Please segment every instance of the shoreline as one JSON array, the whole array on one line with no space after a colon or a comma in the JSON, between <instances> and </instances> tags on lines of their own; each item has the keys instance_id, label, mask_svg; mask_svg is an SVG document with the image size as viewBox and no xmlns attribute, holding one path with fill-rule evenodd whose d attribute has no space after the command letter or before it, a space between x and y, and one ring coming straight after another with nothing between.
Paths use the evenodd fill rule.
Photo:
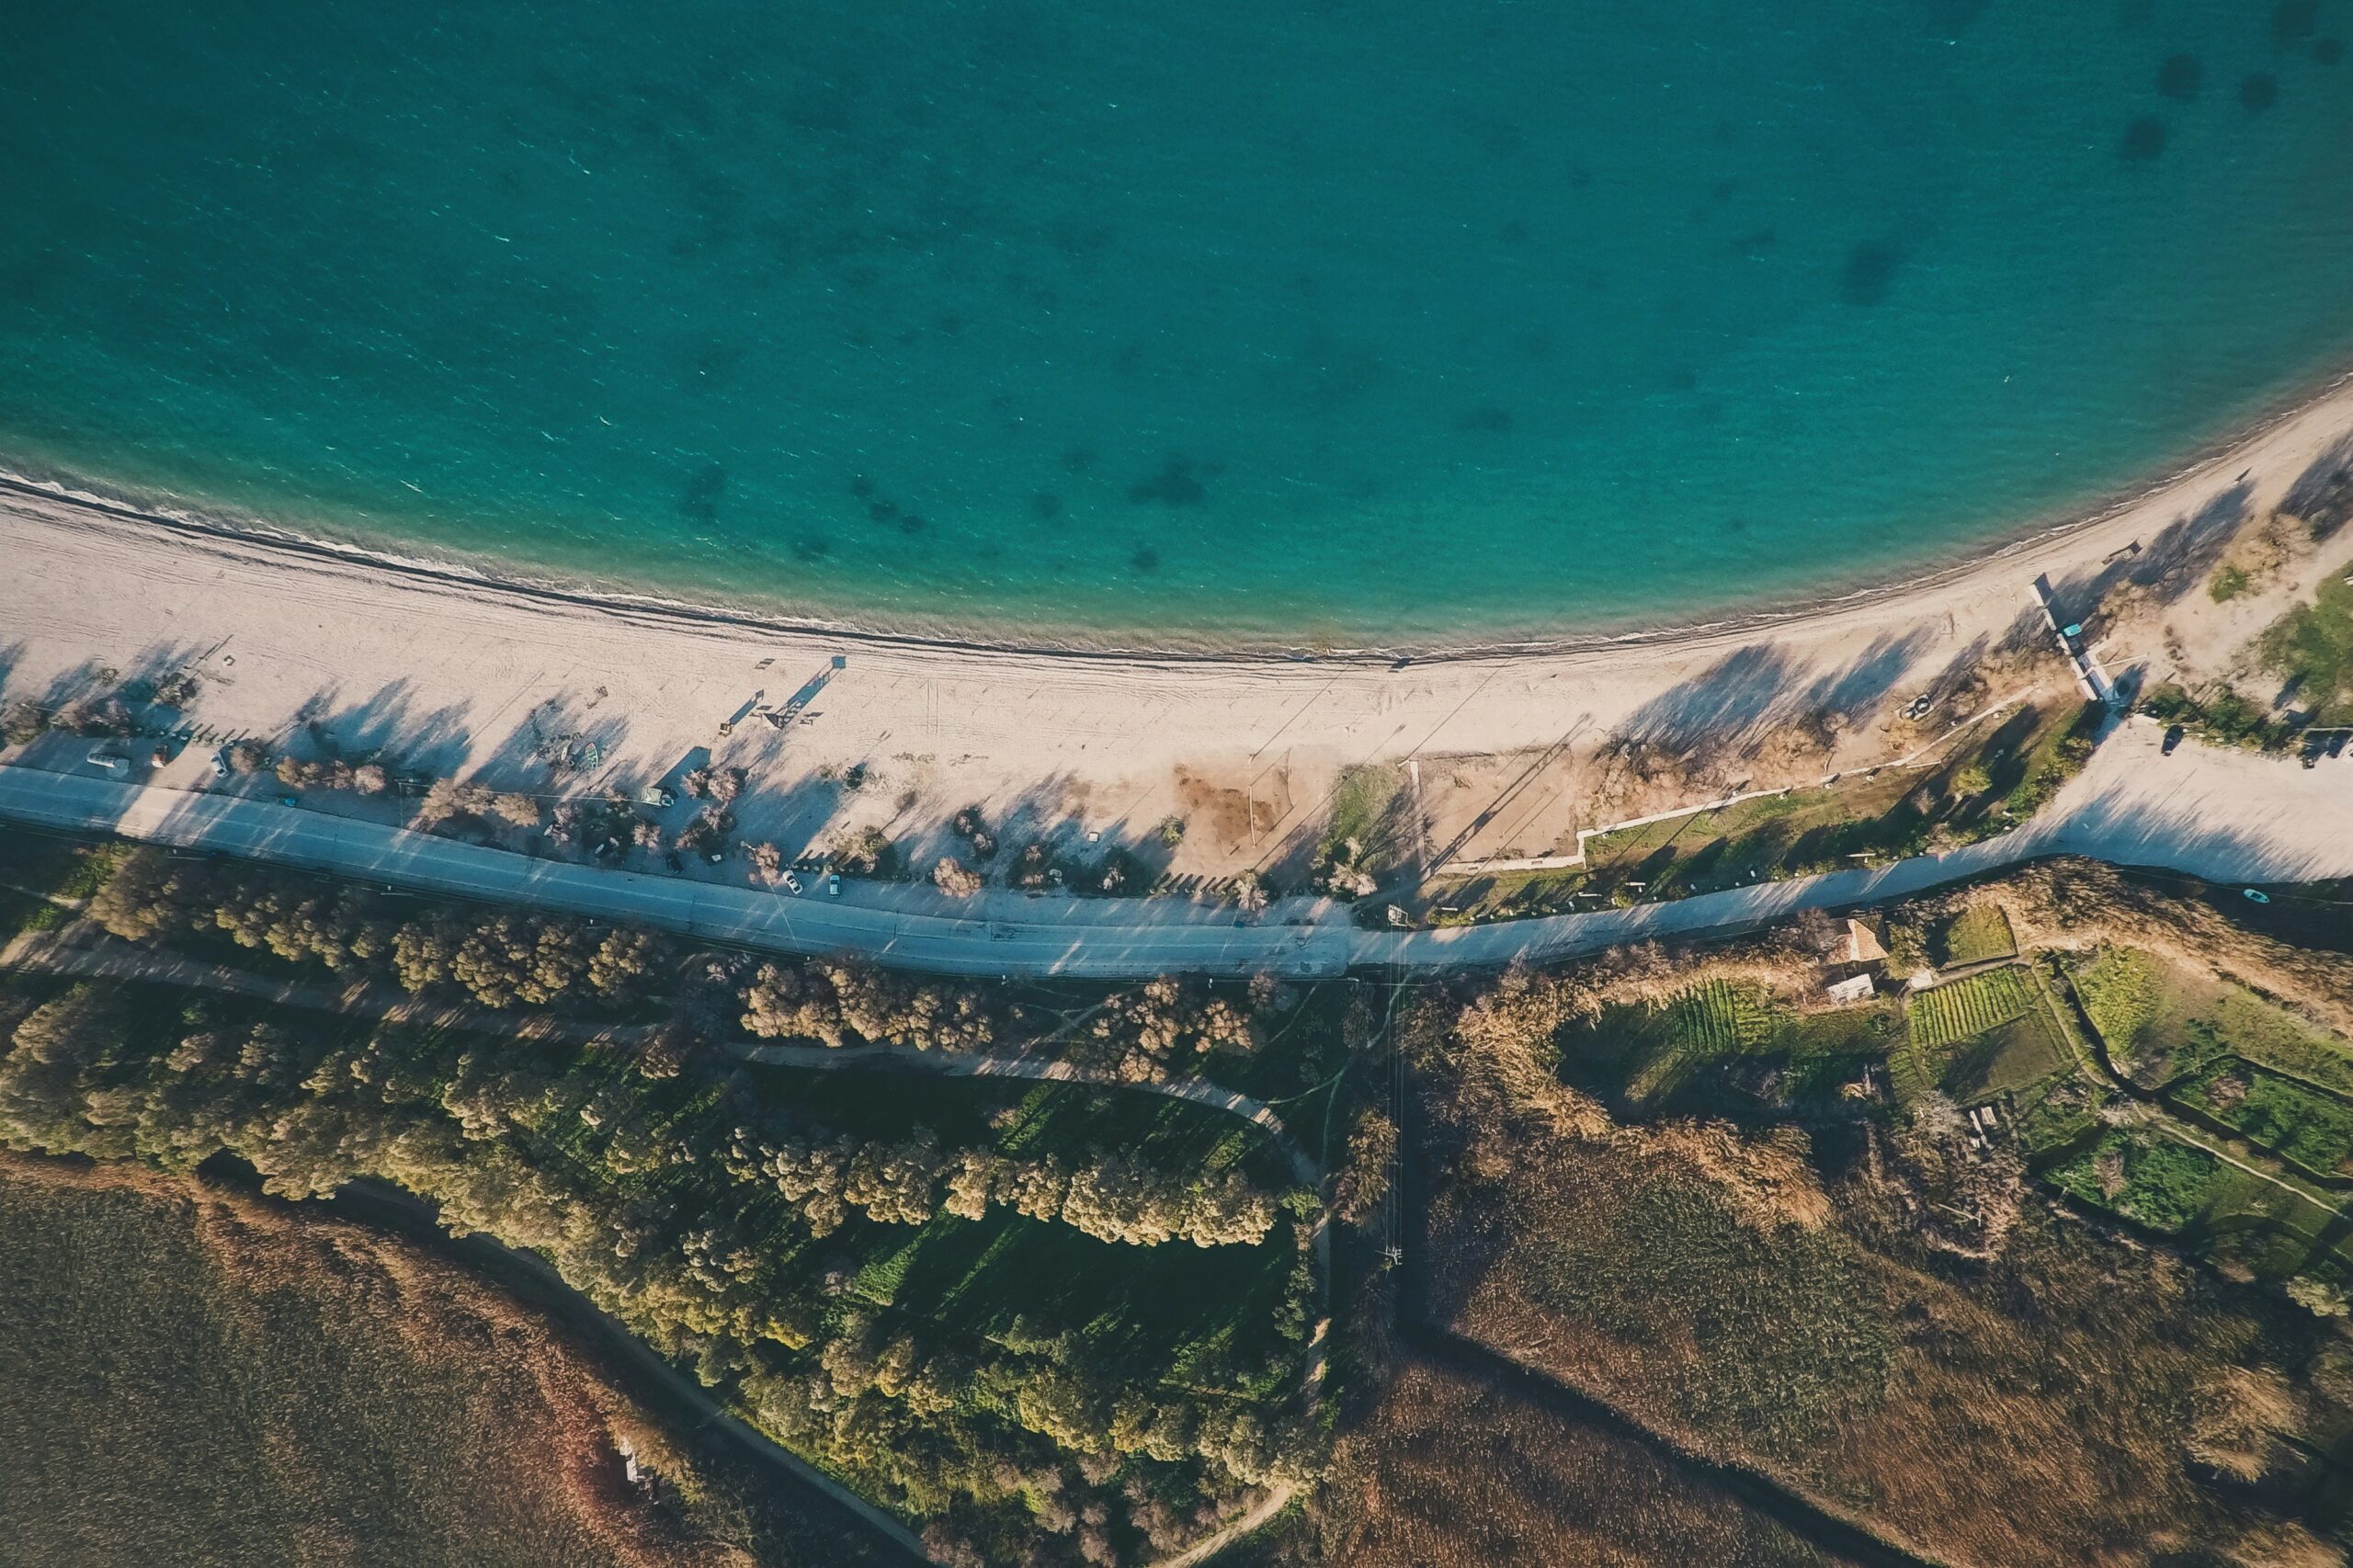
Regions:
<instances>
[{"instance_id":1,"label":"shoreline","mask_svg":"<svg viewBox=\"0 0 2353 1568\"><path fill-rule=\"evenodd\" d=\"M0 464L0 494L37 498L190 536L242 543L456 585L470 585L586 608L615 609L750 631L823 636L870 646L1147 663L1281 663L1385 664L1402 657L1427 664L1552 656L1720 640L1767 632L1870 603L1924 598L2005 567L2015 559L2075 554L2066 547L2201 483L2242 456L2251 456L2282 433L2340 407L2353 437L2353 369L2339 369L2200 449L2156 478L2116 491L2108 499L2021 526L2000 541L1914 571L1875 568L1858 585L1791 602L1699 619L1668 619L1631 629L1452 642L1406 638L1392 642L1333 648L1246 632L1195 646L1157 634L1065 628L1063 637L1021 637L1014 623L961 631L874 624L720 598L648 591L595 578L530 571L521 562L458 551L413 553L315 535L233 515L135 502L93 480L41 480Z\"/></svg>"},{"instance_id":2,"label":"shoreline","mask_svg":"<svg viewBox=\"0 0 2353 1568\"><path fill-rule=\"evenodd\" d=\"M188 674L199 693L182 722L204 737L150 776L169 788L210 788L210 746L250 736L297 758L383 756L409 770L540 794L638 790L704 765L746 769L740 840L815 857L877 828L914 868L970 852L951 824L970 808L1007 845L1045 843L1077 865L1120 849L1176 884L1212 887L1249 871L1302 881L1345 779L1373 770L1435 862L1548 854L1586 827L1779 781L1873 767L1919 744L1902 711L1916 699L2068 698L2029 585L2044 574L2079 617L2120 577L2108 559L2139 541L2136 571L2165 574L2161 624L2135 625L2109 665L2218 675L2252 636L2338 563L2347 535L2258 591L2219 605L2195 591L2234 533L2353 454L2353 382L2340 377L2328 392L2101 513L1912 579L1780 614L1552 642L1415 653L1037 647L802 625L723 608L499 579L0 482L0 556L25 565L0 581L0 700L55 704L112 680ZM551 772L546 747L562 738L594 752L585 771ZM33 747L66 769L85 763L63 739ZM1803 759L1763 755L1791 737L1813 736ZM741 884L740 861L696 874Z\"/></svg>"}]
</instances>

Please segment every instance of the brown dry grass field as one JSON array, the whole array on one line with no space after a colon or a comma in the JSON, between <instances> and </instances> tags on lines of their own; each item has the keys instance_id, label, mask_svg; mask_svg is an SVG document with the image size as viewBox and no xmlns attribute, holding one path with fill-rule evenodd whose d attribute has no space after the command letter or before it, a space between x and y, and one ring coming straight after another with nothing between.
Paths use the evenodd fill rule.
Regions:
<instances>
[{"instance_id":1,"label":"brown dry grass field","mask_svg":"<svg viewBox=\"0 0 2353 1568\"><path fill-rule=\"evenodd\" d=\"M0 1169L0 1441L10 1472L0 1491L0 1564L383 1564L384 1568L742 1567L897 1562L838 1526L805 1517L733 1459L688 1453L530 1313L409 1244L212 1187L124 1166L92 1169L6 1156ZM669 1482L650 1496L626 1482L615 1441L622 1437Z\"/></svg>"},{"instance_id":2,"label":"brown dry grass field","mask_svg":"<svg viewBox=\"0 0 2353 1568\"><path fill-rule=\"evenodd\" d=\"M1832 1560L1734 1499L1681 1478L1642 1445L1563 1418L1518 1392L1472 1372L1427 1359L1408 1358L1399 1366L1375 1407L1337 1445L1330 1490L1334 1516L1324 1528L1325 1561L1362 1568L1504 1568L1542 1562L1621 1568L1707 1564L1733 1568L1828 1568Z\"/></svg>"}]
</instances>

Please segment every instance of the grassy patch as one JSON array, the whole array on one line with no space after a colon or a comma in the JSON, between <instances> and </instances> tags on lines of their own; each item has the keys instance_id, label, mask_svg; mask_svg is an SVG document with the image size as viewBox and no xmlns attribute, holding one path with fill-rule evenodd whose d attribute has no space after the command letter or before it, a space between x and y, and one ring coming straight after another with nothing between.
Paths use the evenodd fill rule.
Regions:
<instances>
[{"instance_id":1,"label":"grassy patch","mask_svg":"<svg viewBox=\"0 0 2353 1568\"><path fill-rule=\"evenodd\" d=\"M2215 1195L2215 1176L2221 1166L2208 1153L2155 1134L2120 1131L2112 1131L2070 1161L2052 1167L2046 1175L2059 1187L2086 1202L2106 1208L2154 1230L2175 1233L2206 1212Z\"/></svg>"},{"instance_id":2,"label":"grassy patch","mask_svg":"<svg viewBox=\"0 0 2353 1568\"><path fill-rule=\"evenodd\" d=\"M2088 759L2098 708L2028 708L1965 732L1948 752L1926 767L1876 770L1595 836L1585 841L1586 866L1568 870L1482 874L1455 881L1437 892L1427 919L1441 926L1562 912L1603 902L1624 905L1900 858L2000 834L2033 814Z\"/></svg>"},{"instance_id":3,"label":"grassy patch","mask_svg":"<svg viewBox=\"0 0 2353 1568\"><path fill-rule=\"evenodd\" d=\"M2150 1088L2202 1074L2228 1058L2237 1057L2353 1096L2353 1045L2304 1021L2241 986L2219 984L2184 972L2154 955L2132 949L2109 948L2073 966L2069 976L2085 1010L2119 1067Z\"/></svg>"},{"instance_id":4,"label":"grassy patch","mask_svg":"<svg viewBox=\"0 0 2353 1568\"><path fill-rule=\"evenodd\" d=\"M2272 1072L2235 1060L2217 1064L2190 1084L2174 1092L2185 1102L2241 1133L2253 1142L2320 1176L2335 1176L2353 1151L2353 1107Z\"/></svg>"},{"instance_id":5,"label":"grassy patch","mask_svg":"<svg viewBox=\"0 0 2353 1568\"><path fill-rule=\"evenodd\" d=\"M1952 968L2016 956L2017 945L2006 911L1997 903L1986 902L1972 903L1943 924L1934 937L1938 967Z\"/></svg>"},{"instance_id":6,"label":"grassy patch","mask_svg":"<svg viewBox=\"0 0 2353 1568\"><path fill-rule=\"evenodd\" d=\"M2086 1015L2110 1053L2120 1059L2134 1058L2160 1013L2165 999L2164 972L2158 960L2136 949L2111 947L2101 949L2089 963L2071 977Z\"/></svg>"},{"instance_id":7,"label":"grassy patch","mask_svg":"<svg viewBox=\"0 0 2353 1568\"><path fill-rule=\"evenodd\" d=\"M1770 1441L1818 1432L1845 1406L1872 1398L1882 1384L1897 1342L1872 1303L1877 1293L1868 1267L1836 1236L1790 1230L1774 1236L1745 1226L1706 1184L1683 1178L1639 1179L1616 1205L1612 1222L1554 1238L1533 1239L1520 1266L1530 1298L1549 1312L1592 1324L1611 1336L1638 1343L1655 1332L1660 1301L1705 1289L1711 1295L1694 1359L1677 1380L1686 1417L1706 1431L1740 1433Z\"/></svg>"},{"instance_id":8,"label":"grassy patch","mask_svg":"<svg viewBox=\"0 0 2353 1568\"><path fill-rule=\"evenodd\" d=\"M85 844L10 826L0 827L0 943L26 930L52 928L69 916L51 898L85 899L97 890L119 858L118 846Z\"/></svg>"},{"instance_id":9,"label":"grassy patch","mask_svg":"<svg viewBox=\"0 0 2353 1568\"><path fill-rule=\"evenodd\" d=\"M2165 683L2151 689L2143 699L2139 710L2165 724L2177 725L2212 744L2254 750L2279 750L2293 743L2298 727L2273 720L2268 709L2226 687L2205 689L2194 695L2175 683Z\"/></svg>"},{"instance_id":10,"label":"grassy patch","mask_svg":"<svg viewBox=\"0 0 2353 1568\"><path fill-rule=\"evenodd\" d=\"M2232 1054L2346 1094L2353 1095L2353 1046L2241 988L2225 992L2201 1017L2191 1019L2187 1027L2194 1041L2216 1054Z\"/></svg>"},{"instance_id":11,"label":"grassy patch","mask_svg":"<svg viewBox=\"0 0 2353 1568\"><path fill-rule=\"evenodd\" d=\"M2257 648L2267 669L2296 684L2299 701L2319 724L2342 724L2353 721L2353 585L2333 576L2320 586L2313 602L2290 610L2264 632Z\"/></svg>"},{"instance_id":12,"label":"grassy patch","mask_svg":"<svg viewBox=\"0 0 2353 1568\"><path fill-rule=\"evenodd\" d=\"M2038 1006L1964 1044L1943 1066L1938 1084L1960 1104L1970 1105L2030 1087L2074 1065L2045 1009Z\"/></svg>"}]
</instances>

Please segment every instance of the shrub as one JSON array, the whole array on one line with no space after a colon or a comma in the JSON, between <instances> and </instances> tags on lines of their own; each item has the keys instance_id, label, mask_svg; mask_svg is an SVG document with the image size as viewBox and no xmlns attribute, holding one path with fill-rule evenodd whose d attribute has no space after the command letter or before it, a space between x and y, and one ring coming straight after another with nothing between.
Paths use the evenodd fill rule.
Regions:
<instances>
[{"instance_id":1,"label":"shrub","mask_svg":"<svg viewBox=\"0 0 2353 1568\"><path fill-rule=\"evenodd\" d=\"M682 785L689 795L695 798L707 798L722 804L730 804L741 796L747 780L747 771L741 767L704 767L692 770L682 778Z\"/></svg>"},{"instance_id":2,"label":"shrub","mask_svg":"<svg viewBox=\"0 0 2353 1568\"><path fill-rule=\"evenodd\" d=\"M2243 567L2236 564L2226 564L2219 569L2211 579L2208 587L2209 597L2215 603L2223 603L2242 595L2253 582L2250 574Z\"/></svg>"},{"instance_id":3,"label":"shrub","mask_svg":"<svg viewBox=\"0 0 2353 1568\"><path fill-rule=\"evenodd\" d=\"M199 692L199 684L191 673L182 670L168 673L157 680L151 694L152 700L159 705L183 710L191 707Z\"/></svg>"},{"instance_id":4,"label":"shrub","mask_svg":"<svg viewBox=\"0 0 2353 1568\"><path fill-rule=\"evenodd\" d=\"M51 728L51 721L47 712L38 705L29 701L18 701L9 705L4 719L0 719L0 732L9 744L26 744L44 734Z\"/></svg>"},{"instance_id":5,"label":"shrub","mask_svg":"<svg viewBox=\"0 0 2353 1568\"><path fill-rule=\"evenodd\" d=\"M677 834L676 847L681 851L712 856L722 854L727 837L735 826L735 817L723 807L714 804L703 808L693 821Z\"/></svg>"},{"instance_id":6,"label":"shrub","mask_svg":"<svg viewBox=\"0 0 2353 1568\"><path fill-rule=\"evenodd\" d=\"M1333 1210L1337 1217L1347 1223L1362 1225L1375 1214L1388 1195L1392 1166L1397 1154L1399 1135L1395 1123L1380 1110L1368 1108L1361 1112L1348 1137L1343 1162L1333 1184Z\"/></svg>"},{"instance_id":7,"label":"shrub","mask_svg":"<svg viewBox=\"0 0 2353 1568\"><path fill-rule=\"evenodd\" d=\"M1022 847L1007 878L1009 884L1023 891L1039 891L1053 884L1055 869L1048 846L1041 841L1032 841Z\"/></svg>"},{"instance_id":8,"label":"shrub","mask_svg":"<svg viewBox=\"0 0 2353 1568\"><path fill-rule=\"evenodd\" d=\"M1124 850L1113 849L1107 856L1096 873L1095 880L1097 890L1106 894L1119 894L1129 890L1131 884L1139 879L1141 868Z\"/></svg>"},{"instance_id":9,"label":"shrub","mask_svg":"<svg viewBox=\"0 0 2353 1568\"><path fill-rule=\"evenodd\" d=\"M951 830L967 842L977 858L987 859L995 852L996 843L978 806L967 806L957 812L951 823Z\"/></svg>"},{"instance_id":10,"label":"shrub","mask_svg":"<svg viewBox=\"0 0 2353 1568\"><path fill-rule=\"evenodd\" d=\"M858 831L834 851L833 861L836 868L848 874L874 877L886 876L893 861L896 849L880 827L869 826Z\"/></svg>"},{"instance_id":11,"label":"shrub","mask_svg":"<svg viewBox=\"0 0 2353 1568\"><path fill-rule=\"evenodd\" d=\"M337 790L350 788L354 780L353 771L347 765L336 760L304 762L287 756L277 763L274 772L279 782L289 788L300 789L319 788Z\"/></svg>"},{"instance_id":12,"label":"shrub","mask_svg":"<svg viewBox=\"0 0 2353 1568\"><path fill-rule=\"evenodd\" d=\"M496 795L490 804L491 812L497 818L519 829L530 829L540 825L541 811L539 800L529 794L510 792Z\"/></svg>"},{"instance_id":13,"label":"shrub","mask_svg":"<svg viewBox=\"0 0 2353 1568\"><path fill-rule=\"evenodd\" d=\"M232 769L240 775L252 775L263 772L269 767L269 752L263 744L251 740L240 740L230 744L226 750L226 758Z\"/></svg>"},{"instance_id":14,"label":"shrub","mask_svg":"<svg viewBox=\"0 0 2353 1568\"><path fill-rule=\"evenodd\" d=\"M108 697L96 699L78 699L68 703L57 711L52 720L53 726L86 738L128 736L135 733L135 726L128 710L118 699Z\"/></svg>"},{"instance_id":15,"label":"shrub","mask_svg":"<svg viewBox=\"0 0 2353 1568\"><path fill-rule=\"evenodd\" d=\"M985 883L980 873L964 866L953 858L942 856L933 868L932 880L942 892L957 897L971 897L980 892Z\"/></svg>"}]
</instances>

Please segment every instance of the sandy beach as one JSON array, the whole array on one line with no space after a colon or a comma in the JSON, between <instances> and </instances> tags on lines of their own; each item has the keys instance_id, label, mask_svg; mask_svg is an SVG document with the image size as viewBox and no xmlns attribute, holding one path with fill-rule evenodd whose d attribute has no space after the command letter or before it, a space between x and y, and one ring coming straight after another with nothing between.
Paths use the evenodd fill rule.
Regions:
<instances>
[{"instance_id":1,"label":"sandy beach","mask_svg":"<svg viewBox=\"0 0 2353 1568\"><path fill-rule=\"evenodd\" d=\"M2303 506L2339 483L2353 437L2353 391L2340 387L2104 516L1922 578L1775 619L1574 646L1415 660L1157 657L995 649L776 626L690 607L613 601L127 511L26 485L0 492L0 697L55 704L103 680L190 671L201 686L187 722L205 735L156 776L208 781L213 738L249 734L299 755L381 755L409 769L547 793L634 786L709 760L749 770L742 832L800 853L868 824L885 825L920 863L952 846L946 820L977 804L1009 845L1040 835L1101 844L1159 842L1171 818L1186 824L1171 873L1213 877L1280 865L1314 843L1341 776L1362 765L1409 764L1432 829L1459 853L1540 855L1638 794L1605 776L1629 744L1711 756L1718 780L1882 762L1985 699L2063 692L2069 679L2029 597L2038 576L2053 585L2061 612L2112 638L2109 663L2155 677L2217 673L2273 613L2343 561L2347 539L2297 559L2261 592L2220 607L2195 591L2244 525ZM558 735L594 744L593 765L555 781L533 756ZM1782 758L1772 740L1795 726L1814 735L1819 755ZM1900 715L1919 696L1933 699L1923 721ZM1481 820L1507 789L1513 810Z\"/></svg>"}]
</instances>

